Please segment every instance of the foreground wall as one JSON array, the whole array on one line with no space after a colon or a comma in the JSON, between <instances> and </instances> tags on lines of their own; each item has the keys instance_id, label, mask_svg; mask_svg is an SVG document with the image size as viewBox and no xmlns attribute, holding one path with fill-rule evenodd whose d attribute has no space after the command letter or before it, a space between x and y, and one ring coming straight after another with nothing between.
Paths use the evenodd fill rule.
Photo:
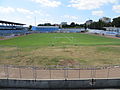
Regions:
<instances>
[{"instance_id":1,"label":"foreground wall","mask_svg":"<svg viewBox=\"0 0 120 90\"><path fill-rule=\"evenodd\" d=\"M103 88L120 88L120 79L96 79L80 80L35 80L37 81L33 80L14 80L0 79L0 88L27 88L31 89L29 88L34 89L91 89L96 88L94 89Z\"/></svg>"}]
</instances>

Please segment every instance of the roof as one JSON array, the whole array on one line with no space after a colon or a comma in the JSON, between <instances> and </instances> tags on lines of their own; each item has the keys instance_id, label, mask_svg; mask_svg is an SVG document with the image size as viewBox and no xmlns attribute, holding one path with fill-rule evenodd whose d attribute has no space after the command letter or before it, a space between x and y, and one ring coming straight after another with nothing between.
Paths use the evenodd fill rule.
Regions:
<instances>
[{"instance_id":1,"label":"roof","mask_svg":"<svg viewBox=\"0 0 120 90\"><path fill-rule=\"evenodd\" d=\"M17 23L13 22L5 21L0 20L0 23L10 24L19 25L25 25L27 24Z\"/></svg>"},{"instance_id":2,"label":"roof","mask_svg":"<svg viewBox=\"0 0 120 90\"><path fill-rule=\"evenodd\" d=\"M37 28L59 28L59 26L37 26Z\"/></svg>"}]
</instances>

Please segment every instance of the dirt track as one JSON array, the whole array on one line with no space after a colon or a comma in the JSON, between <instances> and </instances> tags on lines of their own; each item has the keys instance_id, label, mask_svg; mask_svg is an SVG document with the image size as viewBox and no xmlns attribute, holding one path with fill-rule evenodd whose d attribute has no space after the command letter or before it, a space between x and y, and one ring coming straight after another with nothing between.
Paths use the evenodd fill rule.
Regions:
<instances>
[{"instance_id":1,"label":"dirt track","mask_svg":"<svg viewBox=\"0 0 120 90\"><path fill-rule=\"evenodd\" d=\"M92 35L105 37L109 38L113 38L120 39L120 37L116 37L111 35L107 35L97 34L88 33L86 34L91 34Z\"/></svg>"},{"instance_id":2,"label":"dirt track","mask_svg":"<svg viewBox=\"0 0 120 90\"><path fill-rule=\"evenodd\" d=\"M103 69L93 70L88 70L86 69L87 70L77 69L75 70L71 69L67 70L69 69L62 70L64 69L55 70L51 69L52 70L44 69L40 69L24 68L15 68L11 67L13 68L9 67L7 68L1 67L0 70L0 78L5 78L14 79L12 78L19 79L83 79L87 78L85 79L90 78L120 78L120 67L116 67Z\"/></svg>"}]
</instances>

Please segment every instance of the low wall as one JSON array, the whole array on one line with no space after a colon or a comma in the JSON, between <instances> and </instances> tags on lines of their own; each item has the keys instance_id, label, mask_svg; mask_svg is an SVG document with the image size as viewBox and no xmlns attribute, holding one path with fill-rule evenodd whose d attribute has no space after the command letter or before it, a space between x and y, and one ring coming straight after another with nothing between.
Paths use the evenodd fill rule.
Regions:
<instances>
[{"instance_id":1,"label":"low wall","mask_svg":"<svg viewBox=\"0 0 120 90\"><path fill-rule=\"evenodd\" d=\"M37 81L33 80L14 80L0 79L0 88L20 88L35 89L95 89L110 88L120 88L120 79L94 79L78 80L35 80Z\"/></svg>"}]
</instances>

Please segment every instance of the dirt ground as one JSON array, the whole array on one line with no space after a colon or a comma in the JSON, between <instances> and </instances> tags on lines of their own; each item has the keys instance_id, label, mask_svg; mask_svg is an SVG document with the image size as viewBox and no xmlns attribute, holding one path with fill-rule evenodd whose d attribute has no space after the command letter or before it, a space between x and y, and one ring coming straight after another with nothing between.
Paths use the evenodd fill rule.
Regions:
<instances>
[{"instance_id":1,"label":"dirt ground","mask_svg":"<svg viewBox=\"0 0 120 90\"><path fill-rule=\"evenodd\" d=\"M0 67L0 78L17 79L34 79L32 80L37 79L46 79L44 80L49 79L70 79L68 80L76 79L74 80L79 79L77 80L82 79L86 79L90 78L88 79L95 78L120 78L120 67L118 66L113 66L115 67L110 67L98 69L85 69L81 68L77 69L72 69L68 68L70 69L65 68L63 69L46 69L40 68L42 69L38 68L40 69L36 68L36 69L28 67L27 68L23 67L25 68L21 67L23 68L9 67Z\"/></svg>"},{"instance_id":2,"label":"dirt ground","mask_svg":"<svg viewBox=\"0 0 120 90\"><path fill-rule=\"evenodd\" d=\"M98 34L86 33L89 34L99 36L110 38L113 38L120 39L120 37L116 37L112 35L106 35Z\"/></svg>"}]
</instances>

